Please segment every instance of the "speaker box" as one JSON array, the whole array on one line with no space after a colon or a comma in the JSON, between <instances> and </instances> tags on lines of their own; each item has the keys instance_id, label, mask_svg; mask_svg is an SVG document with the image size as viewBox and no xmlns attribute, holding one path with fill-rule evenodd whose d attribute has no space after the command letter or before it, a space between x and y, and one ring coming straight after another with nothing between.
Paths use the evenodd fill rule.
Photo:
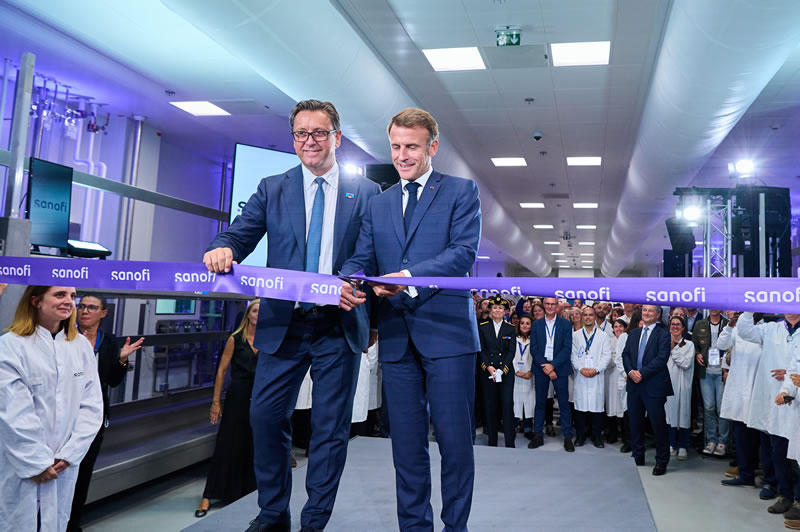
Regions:
<instances>
[{"instance_id":1,"label":"speaker box","mask_svg":"<svg viewBox=\"0 0 800 532\"><path fill-rule=\"evenodd\" d=\"M663 277L687 277L686 264L686 253L677 253L673 250L663 250L663 262L664 266L663 271Z\"/></svg>"},{"instance_id":2,"label":"speaker box","mask_svg":"<svg viewBox=\"0 0 800 532\"><path fill-rule=\"evenodd\" d=\"M693 232L691 227L684 223L682 223L675 217L671 217L666 220L666 224L670 241L672 247L672 251L677 254L682 254L691 253L696 246Z\"/></svg>"}]
</instances>

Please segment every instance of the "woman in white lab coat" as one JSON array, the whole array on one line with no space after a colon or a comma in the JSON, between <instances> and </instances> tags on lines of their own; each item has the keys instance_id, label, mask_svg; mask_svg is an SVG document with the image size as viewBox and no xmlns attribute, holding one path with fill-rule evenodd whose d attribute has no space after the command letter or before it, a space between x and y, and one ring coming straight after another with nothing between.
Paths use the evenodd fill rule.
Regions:
<instances>
[{"instance_id":1,"label":"woman in white lab coat","mask_svg":"<svg viewBox=\"0 0 800 532\"><path fill-rule=\"evenodd\" d=\"M678 315L670 317L669 326L671 337L671 352L667 364L674 392L672 396L667 397L665 408L672 454L680 460L688 459L689 431L691 424L691 400L695 350L693 342L685 340L686 323L684 318Z\"/></svg>"},{"instance_id":2,"label":"woman in white lab coat","mask_svg":"<svg viewBox=\"0 0 800 532\"><path fill-rule=\"evenodd\" d=\"M37 514L41 520L40 531L45 532L63 532L67 525L80 463L101 426L103 418L103 402L99 378L92 346L76 329L75 291L73 287L28 286L17 307L15 317L8 333L0 338L0 493L0 522L4 531L37 531Z\"/></svg>"},{"instance_id":3,"label":"woman in white lab coat","mask_svg":"<svg viewBox=\"0 0 800 532\"><path fill-rule=\"evenodd\" d=\"M617 354L620 359L626 336L627 323L622 320L618 319L612 323L611 330L614 335L610 337L611 341L612 356L605 377L606 442L610 444L616 443L619 435L619 425L627 409L626 403L623 399L623 394L618 385L620 377L620 372L624 373L621 363L617 366ZM620 337L624 341L620 347Z\"/></svg>"},{"instance_id":4,"label":"woman in white lab coat","mask_svg":"<svg viewBox=\"0 0 800 532\"><path fill-rule=\"evenodd\" d=\"M574 370L574 390L576 446L582 446L586 439L587 425L591 423L592 444L599 448L604 447L601 436L604 419L604 374L612 358L611 341L607 334L595 326L595 310L587 306L580 310L584 327L573 332L573 342L571 359Z\"/></svg>"},{"instance_id":5,"label":"woman in white lab coat","mask_svg":"<svg viewBox=\"0 0 800 532\"><path fill-rule=\"evenodd\" d=\"M516 341L517 345L513 365L515 376L514 390L513 394L515 419L522 424L523 432L528 439L532 439L533 431L533 416L535 401L534 385L532 375L532 359L530 351L530 334L532 322L530 315L525 314L520 317L519 321Z\"/></svg>"}]
</instances>

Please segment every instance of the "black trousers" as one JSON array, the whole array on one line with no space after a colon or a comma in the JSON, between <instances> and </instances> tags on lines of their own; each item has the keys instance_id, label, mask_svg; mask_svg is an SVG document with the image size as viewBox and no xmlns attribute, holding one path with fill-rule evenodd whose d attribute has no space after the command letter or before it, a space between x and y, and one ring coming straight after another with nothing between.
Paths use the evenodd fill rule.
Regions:
<instances>
[{"instance_id":1,"label":"black trousers","mask_svg":"<svg viewBox=\"0 0 800 532\"><path fill-rule=\"evenodd\" d=\"M70 517L67 528L67 532L71 532L80 530L80 522L84 505L87 498L90 483L95 463L100 451L104 435L105 427L101 426L87 453L81 462L79 467L79 471L75 487Z\"/></svg>"},{"instance_id":2,"label":"black trousers","mask_svg":"<svg viewBox=\"0 0 800 532\"><path fill-rule=\"evenodd\" d=\"M484 372L481 376L482 388L484 399L488 445L496 447L498 443L499 420L502 416L505 447L514 448L516 435L515 431L513 393L513 389L515 377L513 373L505 374L501 382L497 383L488 378L488 372Z\"/></svg>"},{"instance_id":3,"label":"black trousers","mask_svg":"<svg viewBox=\"0 0 800 532\"><path fill-rule=\"evenodd\" d=\"M649 395L639 386L635 386L628 390L628 410L630 425L632 456L637 459L644 459L645 451L645 432L646 428L645 413L649 419L654 432L656 443L656 464L668 464L670 455L669 450L668 429L666 421L665 408L666 397L654 397Z\"/></svg>"},{"instance_id":4,"label":"black trousers","mask_svg":"<svg viewBox=\"0 0 800 532\"><path fill-rule=\"evenodd\" d=\"M574 419L575 423L576 438L585 438L591 430L591 439L600 439L605 419L605 415L604 412L586 412L576 410Z\"/></svg>"},{"instance_id":5,"label":"black trousers","mask_svg":"<svg viewBox=\"0 0 800 532\"><path fill-rule=\"evenodd\" d=\"M545 425L553 425L554 421L554 403L555 399L553 398L546 399L545 412Z\"/></svg>"}]
</instances>

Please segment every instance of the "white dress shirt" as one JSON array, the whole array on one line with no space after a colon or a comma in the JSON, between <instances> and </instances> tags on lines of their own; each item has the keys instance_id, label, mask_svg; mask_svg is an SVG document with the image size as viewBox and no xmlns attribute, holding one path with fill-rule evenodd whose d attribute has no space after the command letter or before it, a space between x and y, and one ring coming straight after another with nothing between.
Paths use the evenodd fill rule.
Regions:
<instances>
[{"instance_id":1,"label":"white dress shirt","mask_svg":"<svg viewBox=\"0 0 800 532\"><path fill-rule=\"evenodd\" d=\"M433 170L432 165L427 172L412 182L420 184L416 192L418 202L421 196L429 178ZM403 214L404 216L409 197L409 193L405 185L410 181L405 181L401 183L402 201L402 208ZM418 293L416 287L410 286L404 290L410 297L417 297ZM406 277L411 277L410 271L407 268L401 271Z\"/></svg>"},{"instance_id":2,"label":"white dress shirt","mask_svg":"<svg viewBox=\"0 0 800 532\"><path fill-rule=\"evenodd\" d=\"M499 333L503 320L499 320L501 321L493 321L493 324L495 332L495 336L498 337L499 337Z\"/></svg>"},{"instance_id":3,"label":"white dress shirt","mask_svg":"<svg viewBox=\"0 0 800 532\"><path fill-rule=\"evenodd\" d=\"M650 338L657 323L653 323L653 324L643 327L642 334L641 332L639 343L639 348L641 348L641 342L645 335L645 329L647 332L647 340L648 342ZM637 359L638 357L638 349L637 351Z\"/></svg>"},{"instance_id":4,"label":"white dress shirt","mask_svg":"<svg viewBox=\"0 0 800 532\"><path fill-rule=\"evenodd\" d=\"M319 264L318 272L324 274L333 274L333 245L335 220L338 190L339 170L338 162L327 172L320 176L316 176L302 164L304 196L305 204L305 233L307 241L315 196L318 187L314 180L321 176L325 180L322 185L324 196L324 211L321 240Z\"/></svg>"}]
</instances>

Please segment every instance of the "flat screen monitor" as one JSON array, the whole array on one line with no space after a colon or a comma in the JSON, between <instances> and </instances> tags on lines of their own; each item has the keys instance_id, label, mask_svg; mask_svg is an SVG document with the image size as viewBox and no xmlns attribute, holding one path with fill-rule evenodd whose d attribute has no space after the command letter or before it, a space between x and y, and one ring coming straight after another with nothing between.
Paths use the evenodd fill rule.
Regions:
<instances>
[{"instance_id":1,"label":"flat screen monitor","mask_svg":"<svg viewBox=\"0 0 800 532\"><path fill-rule=\"evenodd\" d=\"M195 315L195 300L187 299L157 299L155 313L157 315Z\"/></svg>"},{"instance_id":2,"label":"flat screen monitor","mask_svg":"<svg viewBox=\"0 0 800 532\"><path fill-rule=\"evenodd\" d=\"M229 212L229 223L232 223L235 218L240 215L245 204L256 191L261 180L265 177L283 173L299 164L299 160L296 154L237 143L234 156L231 201ZM262 266L266 264L267 248L267 237L265 236L250 255L241 262L243 264L257 266Z\"/></svg>"},{"instance_id":3,"label":"flat screen monitor","mask_svg":"<svg viewBox=\"0 0 800 532\"><path fill-rule=\"evenodd\" d=\"M31 244L45 247L66 248L69 236L70 214L73 169L69 167L34 158L30 158L26 206L27 217L31 222Z\"/></svg>"}]
</instances>

